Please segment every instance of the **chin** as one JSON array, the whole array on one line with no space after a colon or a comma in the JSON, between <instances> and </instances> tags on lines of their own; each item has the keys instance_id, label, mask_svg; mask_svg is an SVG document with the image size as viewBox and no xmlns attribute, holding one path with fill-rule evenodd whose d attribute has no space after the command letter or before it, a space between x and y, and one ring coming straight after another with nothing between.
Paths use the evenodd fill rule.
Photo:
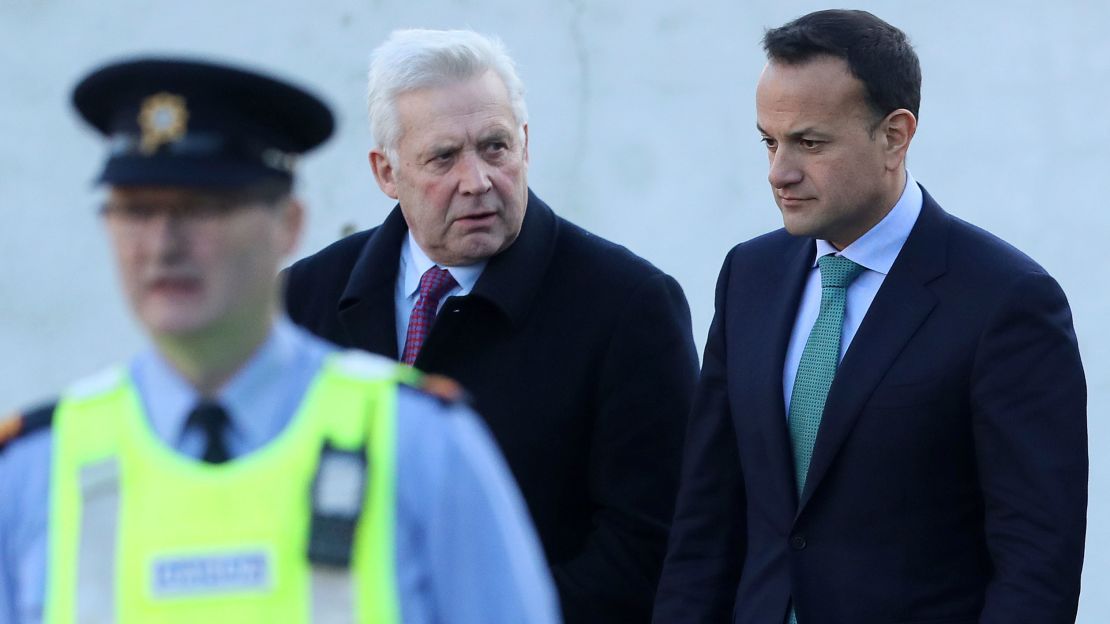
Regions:
<instances>
[{"instance_id":1,"label":"chin","mask_svg":"<svg viewBox=\"0 0 1110 624\"><path fill-rule=\"evenodd\" d=\"M200 314L192 314L178 306L176 309L152 311L140 315L140 321L147 332L154 336L171 337L178 338L191 336L202 332L212 325L211 321Z\"/></svg>"},{"instance_id":2,"label":"chin","mask_svg":"<svg viewBox=\"0 0 1110 624\"><path fill-rule=\"evenodd\" d=\"M800 223L784 218L784 226L787 232L792 235L798 237L815 237L812 227L807 227L805 223Z\"/></svg>"}]
</instances>

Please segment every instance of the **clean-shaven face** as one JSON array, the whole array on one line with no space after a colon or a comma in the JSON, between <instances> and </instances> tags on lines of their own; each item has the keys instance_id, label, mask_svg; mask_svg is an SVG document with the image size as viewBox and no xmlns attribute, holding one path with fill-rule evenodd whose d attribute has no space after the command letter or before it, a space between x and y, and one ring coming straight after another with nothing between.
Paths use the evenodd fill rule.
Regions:
<instances>
[{"instance_id":1,"label":"clean-shaven face","mask_svg":"<svg viewBox=\"0 0 1110 624\"><path fill-rule=\"evenodd\" d=\"M768 179L787 230L794 235L825 239L842 249L878 223L893 204L889 198L888 158L882 133L875 131L877 120L865 100L865 85L851 74L845 61L834 57L821 56L794 65L773 61L766 66L758 83L756 96L757 126L766 145L770 165Z\"/></svg>"},{"instance_id":2,"label":"clean-shaven face","mask_svg":"<svg viewBox=\"0 0 1110 624\"><path fill-rule=\"evenodd\" d=\"M184 337L222 328L249 327L264 324L274 309L276 298L276 273L282 258L292 250L300 230L299 205L268 206L261 203L237 204L224 194L169 187L113 187L104 209L104 218L113 246L122 285L135 316L152 336Z\"/></svg>"},{"instance_id":3,"label":"clean-shaven face","mask_svg":"<svg viewBox=\"0 0 1110 624\"><path fill-rule=\"evenodd\" d=\"M401 94L395 102L402 130L393 163L381 150L371 151L371 163L380 186L387 195L398 200L405 219L417 243L430 258L443 266L471 265L501 252L514 242L520 230L527 203L527 127L521 129L514 116L507 89L495 71L489 71L479 76L439 87L419 89Z\"/></svg>"}]
</instances>

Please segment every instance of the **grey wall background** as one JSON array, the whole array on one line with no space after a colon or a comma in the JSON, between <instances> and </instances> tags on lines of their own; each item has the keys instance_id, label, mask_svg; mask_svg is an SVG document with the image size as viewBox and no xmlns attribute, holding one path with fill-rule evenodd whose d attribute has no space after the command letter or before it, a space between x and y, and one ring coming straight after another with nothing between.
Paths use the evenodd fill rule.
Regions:
<instances>
[{"instance_id":1,"label":"grey wall background","mask_svg":"<svg viewBox=\"0 0 1110 624\"><path fill-rule=\"evenodd\" d=\"M235 60L297 79L327 97L338 112L339 135L304 164L300 189L313 212L302 255L335 239L346 224L368 227L380 221L392 205L377 189L365 160L370 139L363 113L364 73L369 51L395 27L467 27L501 36L515 57L529 91L532 187L559 212L602 235L626 245L677 277L690 299L699 349L711 319L713 285L725 252L735 243L781 225L766 184L766 159L754 128L754 86L763 62L758 42L764 28L828 5L805 0L754 2L713 0L685 5L661 0L436 0L427 2L323 0L317 2L194 0L186 3L143 0L0 0L0 375L0 411L47 397L75 378L125 357L142 343L121 301L95 208L99 196L89 184L102 160L102 146L69 109L69 90L89 67L132 51L188 52ZM1110 5L1096 0L955 2L888 0L856 3L908 31L921 56L925 80L920 128L910 152L910 170L948 210L998 234L1036 258L1060 281L1071 300L1088 377L1091 469L1087 560L1079 622L1110 622L1110 438L1110 332L1110 286L1104 260L1110 217L1105 189L1110 159L1110 37Z\"/></svg>"}]
</instances>

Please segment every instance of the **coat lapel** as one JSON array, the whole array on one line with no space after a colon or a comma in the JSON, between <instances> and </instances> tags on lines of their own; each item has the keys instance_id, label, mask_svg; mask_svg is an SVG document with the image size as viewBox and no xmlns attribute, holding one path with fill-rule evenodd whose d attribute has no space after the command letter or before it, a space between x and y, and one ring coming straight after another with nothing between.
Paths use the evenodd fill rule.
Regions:
<instances>
[{"instance_id":1,"label":"coat lapel","mask_svg":"<svg viewBox=\"0 0 1110 624\"><path fill-rule=\"evenodd\" d=\"M539 294L551 261L560 227L573 227L557 218L553 211L529 189L527 206L521 229L516 240L506 249L490 259L471 294L492 303L512 324L519 324L525 318Z\"/></svg>"},{"instance_id":2,"label":"coat lapel","mask_svg":"<svg viewBox=\"0 0 1110 624\"><path fill-rule=\"evenodd\" d=\"M338 317L351 340L352 346L394 359L398 359L395 304L394 296L402 242L407 233L407 227L398 206L389 214L384 222L369 238L352 270L345 290L339 301Z\"/></svg>"},{"instance_id":3,"label":"coat lapel","mask_svg":"<svg viewBox=\"0 0 1110 624\"><path fill-rule=\"evenodd\" d=\"M799 509L804 508L825 475L868 399L907 343L936 305L935 295L928 289L927 284L946 271L945 245L947 216L928 194L924 193L922 211L904 246L868 310L839 367L828 395Z\"/></svg>"},{"instance_id":4,"label":"coat lapel","mask_svg":"<svg viewBox=\"0 0 1110 624\"><path fill-rule=\"evenodd\" d=\"M772 465L766 474L775 481L772 490L781 494L788 503L779 508L792 514L796 508L796 500L792 459L782 387L782 376L786 352L806 279L813 266L815 247L812 239L790 238L792 248L785 253L788 260L781 271L764 272L761 291L749 300L762 302L757 309L749 309L752 318L740 321L760 334L752 336L741 361L768 362L768 366L750 367L750 374L760 376L751 380L753 415L759 418L768 457Z\"/></svg>"}]
</instances>

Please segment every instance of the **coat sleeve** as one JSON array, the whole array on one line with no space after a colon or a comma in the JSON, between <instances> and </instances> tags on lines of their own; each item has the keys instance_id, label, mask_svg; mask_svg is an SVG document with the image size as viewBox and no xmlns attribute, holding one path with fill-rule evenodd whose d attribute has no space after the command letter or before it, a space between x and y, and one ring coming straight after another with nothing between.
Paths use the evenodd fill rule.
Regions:
<instances>
[{"instance_id":1,"label":"coat sleeve","mask_svg":"<svg viewBox=\"0 0 1110 624\"><path fill-rule=\"evenodd\" d=\"M727 388L726 325L730 254L723 267L717 285L714 316L705 348L702 372L688 425L680 488L667 552L655 606L653 622L672 624L716 623L729 621L745 550L745 493Z\"/></svg>"},{"instance_id":2,"label":"coat sleeve","mask_svg":"<svg viewBox=\"0 0 1110 624\"><path fill-rule=\"evenodd\" d=\"M599 371L597 405L588 470L588 489L596 509L593 529L577 556L553 566L567 622L648 622L660 571L676 493L683 434L697 376L697 357L693 344L689 308L678 282L663 273L653 274L637 286L622 310Z\"/></svg>"},{"instance_id":3,"label":"coat sleeve","mask_svg":"<svg viewBox=\"0 0 1110 624\"><path fill-rule=\"evenodd\" d=\"M1068 303L1057 283L1046 274L1037 272L1024 275L1000 302L980 341L970 384L977 463L985 508L985 537L993 571L980 621L984 624L1019 623L1059 624L1074 622L1078 603L1086 521L1088 463L1086 416L1086 386Z\"/></svg>"}]
</instances>

